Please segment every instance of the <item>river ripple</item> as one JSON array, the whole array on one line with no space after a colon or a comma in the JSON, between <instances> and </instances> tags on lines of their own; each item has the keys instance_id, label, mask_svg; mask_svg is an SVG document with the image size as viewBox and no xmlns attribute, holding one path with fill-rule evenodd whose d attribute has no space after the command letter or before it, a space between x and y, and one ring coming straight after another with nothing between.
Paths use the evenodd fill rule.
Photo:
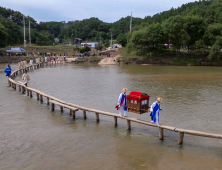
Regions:
<instances>
[{"instance_id":1,"label":"river ripple","mask_svg":"<svg viewBox=\"0 0 222 170\"><path fill-rule=\"evenodd\" d=\"M101 116L100 124L96 124L94 113L87 113L88 120L83 120L81 111L77 112L76 120L70 120L67 109L62 115L58 107L54 114L50 112L49 106L36 102L36 98L31 99L7 87L7 82L3 72L5 65L0 65L0 77L1 81L0 88L0 108L1 112L0 127L0 169L123 169L222 169L222 162L221 140L204 138L185 135L183 147L177 145L178 134L170 131L165 131L165 139L163 143L158 140L158 129L133 123L131 132L126 132L126 122L118 119L118 128L113 128L113 117ZM29 86L66 101L90 108L113 112L116 112L114 107L122 87L127 87L129 91L139 91L148 93L151 97L150 104L159 96L163 97L162 110L159 123L175 127L221 134L222 124L222 116L221 112L222 102L222 67L188 67L154 66L127 65L119 66L71 65L53 67L45 67L29 73L31 80ZM128 116L149 121L151 117L147 114L139 115L128 112ZM16 80L21 80L21 76L17 76ZM15 64L11 68L16 69Z\"/></svg>"}]
</instances>

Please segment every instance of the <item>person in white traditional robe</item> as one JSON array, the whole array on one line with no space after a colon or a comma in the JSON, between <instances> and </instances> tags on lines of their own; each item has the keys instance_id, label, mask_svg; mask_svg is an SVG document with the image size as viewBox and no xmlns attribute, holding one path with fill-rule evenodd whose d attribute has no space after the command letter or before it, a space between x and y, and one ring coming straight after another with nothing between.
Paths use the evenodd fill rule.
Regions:
<instances>
[{"instance_id":1,"label":"person in white traditional robe","mask_svg":"<svg viewBox=\"0 0 222 170\"><path fill-rule=\"evenodd\" d=\"M25 84L26 87L30 79L28 73L27 75L27 70L25 70L24 74L22 76L22 80L24 80Z\"/></svg>"},{"instance_id":2,"label":"person in white traditional robe","mask_svg":"<svg viewBox=\"0 0 222 170\"><path fill-rule=\"evenodd\" d=\"M22 60L23 65L22 63L24 69L25 67L26 69L27 61L24 60L23 62Z\"/></svg>"},{"instance_id":3,"label":"person in white traditional robe","mask_svg":"<svg viewBox=\"0 0 222 170\"><path fill-rule=\"evenodd\" d=\"M155 124L159 125L159 111L162 110L160 106L161 100L162 102L162 98L161 97L157 97L157 101L152 104L150 108L150 113L151 111L150 117L151 115L151 122L153 123L157 123Z\"/></svg>"},{"instance_id":4,"label":"person in white traditional robe","mask_svg":"<svg viewBox=\"0 0 222 170\"><path fill-rule=\"evenodd\" d=\"M33 64L33 60L31 58L30 63L31 67Z\"/></svg>"},{"instance_id":5,"label":"person in white traditional robe","mask_svg":"<svg viewBox=\"0 0 222 170\"><path fill-rule=\"evenodd\" d=\"M19 68L20 70L22 67L21 61L20 60L17 65Z\"/></svg>"},{"instance_id":6,"label":"person in white traditional robe","mask_svg":"<svg viewBox=\"0 0 222 170\"><path fill-rule=\"evenodd\" d=\"M119 110L119 115L122 116L123 116L122 113L124 110L124 115L126 118L127 114L127 103L126 96L127 88L123 88L122 91L123 91L119 96L118 101L116 107L117 110Z\"/></svg>"}]
</instances>

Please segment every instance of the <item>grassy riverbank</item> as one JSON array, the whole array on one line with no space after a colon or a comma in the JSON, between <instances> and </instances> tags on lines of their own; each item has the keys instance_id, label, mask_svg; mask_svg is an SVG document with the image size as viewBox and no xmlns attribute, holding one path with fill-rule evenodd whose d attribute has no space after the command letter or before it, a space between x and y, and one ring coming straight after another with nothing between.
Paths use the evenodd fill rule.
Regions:
<instances>
[{"instance_id":1,"label":"grassy riverbank","mask_svg":"<svg viewBox=\"0 0 222 170\"><path fill-rule=\"evenodd\" d=\"M120 62L126 64L154 64L163 65L192 66L222 66L222 59L208 59L206 54L189 54L189 56L186 52L180 51L181 52L177 52L170 50L163 50L162 52L158 53L150 53L145 56L137 56L135 52L129 53L125 53L127 52L123 49L119 49L119 53L124 57L118 59L119 61Z\"/></svg>"},{"instance_id":2,"label":"grassy riverbank","mask_svg":"<svg viewBox=\"0 0 222 170\"><path fill-rule=\"evenodd\" d=\"M110 51L109 52L112 58L118 55L121 55L122 57L116 59L118 63L125 64L149 64L166 65L170 65L193 66L222 66L222 60L220 59L213 59L211 60L207 59L207 55L201 54L195 54L189 55L185 52L181 51L180 52L176 52L172 50L166 49L158 53L150 53L145 56L138 56L135 52L127 53L124 48L116 50L118 49ZM54 46L35 46L23 48L25 49L27 53L31 52L54 53L58 54L61 53L62 55L65 53L67 58L68 57L76 57L78 53L73 51L73 46L63 45L58 45ZM79 64L80 63L90 64L91 63L95 64L101 62L99 61L105 57L103 53L100 57L98 52L95 52L96 56L86 57L77 58L73 63ZM34 59L37 57L31 56L15 56L9 57L3 56L5 57L0 57L0 63L16 63L20 60L24 60L29 61L30 59ZM0 49L0 52L5 52L9 47L5 48Z\"/></svg>"}]
</instances>

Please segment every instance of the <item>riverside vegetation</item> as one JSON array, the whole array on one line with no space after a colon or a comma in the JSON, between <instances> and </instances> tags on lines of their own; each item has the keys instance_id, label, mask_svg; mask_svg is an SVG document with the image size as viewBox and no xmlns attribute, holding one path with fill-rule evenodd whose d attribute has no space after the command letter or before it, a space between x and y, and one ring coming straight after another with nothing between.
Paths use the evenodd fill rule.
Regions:
<instances>
[{"instance_id":1,"label":"riverside vegetation","mask_svg":"<svg viewBox=\"0 0 222 170\"><path fill-rule=\"evenodd\" d=\"M129 25L130 17L122 18L118 21L113 23L105 23L96 18L85 19L81 21L59 22L40 22L39 24L32 18L28 16L26 18L26 25L28 25L28 21L31 20L31 25L32 43L39 45L50 45L54 42L53 38L57 37L60 39L60 43L71 43L73 38L82 38L83 40L94 41L99 41L101 36L101 44L107 47L109 44L110 33L113 32L113 37L117 43L121 43L126 48L122 58L118 59L124 63L129 63L133 62L140 63L186 65L221 65L222 31L222 0L203 0L185 4L180 7L171 9L157 14L153 16L147 16L143 19L139 18L133 18L133 26L131 35L129 32ZM22 14L19 12L0 7L0 36L2 37L0 41L0 47L4 47L10 45L22 44L23 40L22 25ZM164 48L164 44L170 44L171 48L167 49ZM28 37L28 31L26 31L27 35L25 36Z\"/></svg>"}]
</instances>

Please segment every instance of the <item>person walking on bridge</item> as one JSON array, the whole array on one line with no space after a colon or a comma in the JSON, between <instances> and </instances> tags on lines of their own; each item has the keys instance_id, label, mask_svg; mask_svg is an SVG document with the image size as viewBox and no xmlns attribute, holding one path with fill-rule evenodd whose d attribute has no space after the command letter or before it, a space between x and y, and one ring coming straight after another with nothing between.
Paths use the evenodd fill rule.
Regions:
<instances>
[{"instance_id":1,"label":"person walking on bridge","mask_svg":"<svg viewBox=\"0 0 222 170\"><path fill-rule=\"evenodd\" d=\"M127 103L126 96L127 88L123 88L122 91L123 91L119 96L118 101L116 107L117 110L119 110L119 115L122 116L122 111L124 111L124 115L126 118L127 114Z\"/></svg>"},{"instance_id":2,"label":"person walking on bridge","mask_svg":"<svg viewBox=\"0 0 222 170\"><path fill-rule=\"evenodd\" d=\"M153 123L157 123L155 124L159 125L159 111L162 110L160 106L161 101L162 103L162 98L161 97L157 97L157 101L152 104L150 108L150 113L151 111L150 117L151 115L151 122Z\"/></svg>"},{"instance_id":3,"label":"person walking on bridge","mask_svg":"<svg viewBox=\"0 0 222 170\"><path fill-rule=\"evenodd\" d=\"M27 75L27 70L25 70L24 74L22 76L22 80L26 81L25 82L25 85L26 87L30 79L28 73Z\"/></svg>"},{"instance_id":4,"label":"person walking on bridge","mask_svg":"<svg viewBox=\"0 0 222 170\"><path fill-rule=\"evenodd\" d=\"M5 72L7 77L10 77L11 75L11 70L12 72L10 65L7 65L9 66L5 69L4 73Z\"/></svg>"}]
</instances>

